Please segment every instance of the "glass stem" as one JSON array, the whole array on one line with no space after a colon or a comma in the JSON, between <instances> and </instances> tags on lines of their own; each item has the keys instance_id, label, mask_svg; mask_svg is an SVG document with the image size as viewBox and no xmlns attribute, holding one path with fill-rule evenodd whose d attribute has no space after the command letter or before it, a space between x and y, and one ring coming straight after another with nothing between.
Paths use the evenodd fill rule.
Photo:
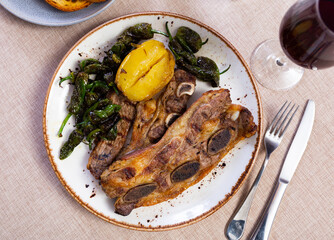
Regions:
<instances>
[{"instance_id":1,"label":"glass stem","mask_svg":"<svg viewBox=\"0 0 334 240\"><path fill-rule=\"evenodd\" d=\"M276 64L281 67L285 65L287 63L283 62L282 62L280 58L277 58L276 60Z\"/></svg>"}]
</instances>

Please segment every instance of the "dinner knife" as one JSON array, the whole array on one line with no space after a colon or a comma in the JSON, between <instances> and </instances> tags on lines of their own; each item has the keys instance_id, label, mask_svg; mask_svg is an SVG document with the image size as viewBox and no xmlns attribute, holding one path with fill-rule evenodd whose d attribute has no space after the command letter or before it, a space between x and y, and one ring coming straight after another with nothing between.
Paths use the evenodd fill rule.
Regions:
<instances>
[{"instance_id":1,"label":"dinner knife","mask_svg":"<svg viewBox=\"0 0 334 240\"><path fill-rule=\"evenodd\" d=\"M315 112L315 104L313 100L308 100L304 113L288 152L285 159L276 185L275 190L271 197L269 204L264 213L261 220L254 231L251 237L252 240L264 240L268 239L270 232L271 227L273 222L281 200L284 194L286 188L288 184L291 180L301 158L306 148L312 129L314 120Z\"/></svg>"}]
</instances>

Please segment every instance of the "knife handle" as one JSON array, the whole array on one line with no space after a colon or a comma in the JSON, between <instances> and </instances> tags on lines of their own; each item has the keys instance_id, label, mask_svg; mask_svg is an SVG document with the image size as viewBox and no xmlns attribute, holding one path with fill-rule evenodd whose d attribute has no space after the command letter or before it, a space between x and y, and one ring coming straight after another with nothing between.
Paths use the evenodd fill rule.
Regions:
<instances>
[{"instance_id":1,"label":"knife handle","mask_svg":"<svg viewBox=\"0 0 334 240\"><path fill-rule=\"evenodd\" d=\"M274 220L275 216L284 193L287 186L287 183L280 181L279 180L275 187L275 189L271 197L271 199L262 217L260 222L252 235L251 239L254 240L267 240L269 237L270 230Z\"/></svg>"}]
</instances>

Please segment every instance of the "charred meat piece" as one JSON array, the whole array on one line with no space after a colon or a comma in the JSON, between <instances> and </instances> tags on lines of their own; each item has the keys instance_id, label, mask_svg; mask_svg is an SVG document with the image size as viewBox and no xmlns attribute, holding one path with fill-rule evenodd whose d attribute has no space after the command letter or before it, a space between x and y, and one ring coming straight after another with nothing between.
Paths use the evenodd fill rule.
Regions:
<instances>
[{"instance_id":1,"label":"charred meat piece","mask_svg":"<svg viewBox=\"0 0 334 240\"><path fill-rule=\"evenodd\" d=\"M104 170L106 170L118 154L122 148L126 140L126 138L132 122L135 116L135 107L134 103L130 102L126 97L121 94L112 93L109 97L113 104L117 104L121 106L119 113L121 118L117 124L117 135L115 140L102 140L97 143L90 155L89 160L87 166L91 173L96 179L100 179L100 176Z\"/></svg>"},{"instance_id":2,"label":"charred meat piece","mask_svg":"<svg viewBox=\"0 0 334 240\"><path fill-rule=\"evenodd\" d=\"M172 79L164 91L157 100L153 99L143 102L138 102L136 109L137 114L133 126L133 130L131 140L128 146L123 149L120 155L123 155L132 151L140 149L148 146L159 141L162 137L168 128L179 116L183 114L186 109L188 100L194 92L196 84L196 78L192 75L182 70L176 70Z\"/></svg>"},{"instance_id":3,"label":"charred meat piece","mask_svg":"<svg viewBox=\"0 0 334 240\"><path fill-rule=\"evenodd\" d=\"M168 129L160 141L152 146L127 154L116 161L101 175L101 184L103 189L110 198L116 198L115 211L122 215L128 215L134 208L153 205L176 197L186 189L204 178L237 143L246 137L250 137L256 133L257 127L253 121L253 117L249 110L239 105L232 105L229 92L226 88L218 90L206 92L179 118Z\"/></svg>"}]
</instances>

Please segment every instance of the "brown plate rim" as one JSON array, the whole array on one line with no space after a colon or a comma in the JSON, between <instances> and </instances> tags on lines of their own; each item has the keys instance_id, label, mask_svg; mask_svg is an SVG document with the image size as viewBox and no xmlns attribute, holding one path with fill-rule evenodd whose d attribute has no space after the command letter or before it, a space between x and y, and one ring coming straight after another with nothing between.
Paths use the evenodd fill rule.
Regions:
<instances>
[{"instance_id":1,"label":"brown plate rim","mask_svg":"<svg viewBox=\"0 0 334 240\"><path fill-rule=\"evenodd\" d=\"M43 131L44 141L49 160L59 180L72 197L82 206L95 215L100 218L115 225L129 229L144 231L163 231L181 228L197 222L209 216L215 212L228 202L237 192L248 176L253 166L259 151L262 137L263 120L262 122L263 111L258 88L250 69L246 62L241 55L231 43L223 36L215 30L203 23L192 18L179 14L170 12L158 11L149 11L145 12L134 13L122 16L106 22L98 26L86 34L74 44L70 50L65 55L59 64L53 75L46 94L43 113ZM46 125L46 117L47 105L51 89L57 73L67 57L82 41L95 32L105 26L124 19L141 16L145 15L151 15L168 16L182 19L200 26L211 32L223 41L237 56L245 68L255 91L259 111L258 116L259 121L258 126L258 135L256 140L255 149L252 154L252 158L250 159L248 164L236 183L232 188L230 193L226 195L224 199L219 202L218 204L208 211L195 218L177 224L154 227L150 226L141 226L128 224L123 222L117 221L106 216L102 213L97 211L91 207L80 198L66 182L58 170L53 158L49 144Z\"/></svg>"}]
</instances>

